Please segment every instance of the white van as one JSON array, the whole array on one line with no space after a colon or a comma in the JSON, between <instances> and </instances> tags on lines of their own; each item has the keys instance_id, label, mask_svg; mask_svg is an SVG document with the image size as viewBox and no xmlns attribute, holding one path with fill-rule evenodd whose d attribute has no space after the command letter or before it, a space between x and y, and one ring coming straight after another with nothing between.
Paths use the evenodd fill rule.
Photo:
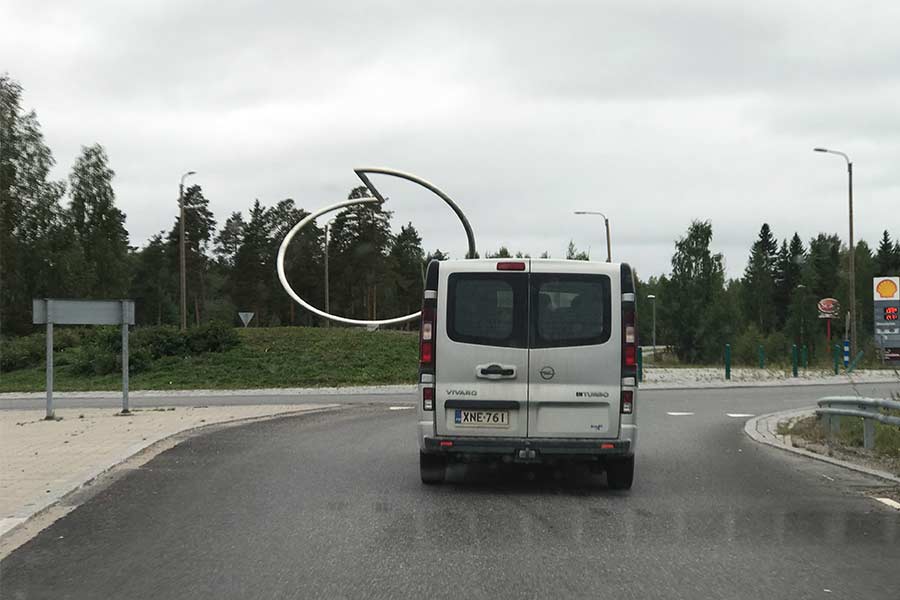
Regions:
<instances>
[{"instance_id":1,"label":"white van","mask_svg":"<svg viewBox=\"0 0 900 600\"><path fill-rule=\"evenodd\" d=\"M632 486L636 438L637 354L635 291L632 270L627 264L537 259L431 261L427 270L420 333L418 436L422 482L442 483L448 461L500 460L504 462L541 462L584 461L606 471L610 488L626 489Z\"/></svg>"}]
</instances>

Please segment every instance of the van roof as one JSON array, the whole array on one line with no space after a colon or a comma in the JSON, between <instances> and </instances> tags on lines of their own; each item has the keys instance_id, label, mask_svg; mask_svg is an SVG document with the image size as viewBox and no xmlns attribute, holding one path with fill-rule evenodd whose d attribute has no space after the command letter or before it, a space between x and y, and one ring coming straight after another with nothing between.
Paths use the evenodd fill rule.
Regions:
<instances>
[{"instance_id":1,"label":"van roof","mask_svg":"<svg viewBox=\"0 0 900 600\"><path fill-rule=\"evenodd\" d=\"M569 271L574 272L593 272L611 274L618 274L621 270L621 263L615 262L586 261L562 259L522 258L489 258L487 259L457 259L440 261L440 265L445 265L455 271L465 271L467 266L476 267L495 264L501 262L520 262L529 260L533 263L556 266L563 272Z\"/></svg>"}]
</instances>

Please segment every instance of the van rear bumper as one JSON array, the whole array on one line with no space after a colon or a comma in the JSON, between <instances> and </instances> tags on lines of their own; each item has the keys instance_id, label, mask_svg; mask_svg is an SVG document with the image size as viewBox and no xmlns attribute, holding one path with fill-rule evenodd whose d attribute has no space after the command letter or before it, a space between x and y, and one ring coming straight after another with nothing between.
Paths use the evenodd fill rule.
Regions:
<instances>
[{"instance_id":1,"label":"van rear bumper","mask_svg":"<svg viewBox=\"0 0 900 600\"><path fill-rule=\"evenodd\" d=\"M542 438L465 437L427 437L423 439L423 451L431 453L460 454L504 455L515 456L522 450L532 450L540 455L569 456L585 456L610 455L627 456L633 454L631 440L624 439Z\"/></svg>"}]
</instances>

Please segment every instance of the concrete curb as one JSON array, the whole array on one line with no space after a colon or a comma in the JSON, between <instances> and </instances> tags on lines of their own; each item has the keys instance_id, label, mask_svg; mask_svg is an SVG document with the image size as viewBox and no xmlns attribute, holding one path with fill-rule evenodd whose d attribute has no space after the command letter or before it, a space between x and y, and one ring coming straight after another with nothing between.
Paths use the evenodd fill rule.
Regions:
<instances>
[{"instance_id":1,"label":"concrete curb","mask_svg":"<svg viewBox=\"0 0 900 600\"><path fill-rule=\"evenodd\" d=\"M63 515L58 515L42 524L26 538L13 540L20 532L35 521L48 514L65 501L69 500L103 477L134 461L132 469L148 462L158 455L192 437L205 433L237 426L294 416L307 415L344 409L345 405L327 404L312 408L290 409L276 413L258 416L245 417L201 425L181 430L156 440L132 445L116 458L94 469L81 482L66 490L58 492L36 507L19 522L0 535L0 560ZM70 510L78 506L79 502L70 506Z\"/></svg>"},{"instance_id":2,"label":"concrete curb","mask_svg":"<svg viewBox=\"0 0 900 600\"><path fill-rule=\"evenodd\" d=\"M774 423L776 427L778 423L793 418L810 416L814 413L815 407L770 413L751 418L744 425L744 433L754 441L788 452L841 467L892 482L900 485L900 477L884 471L867 467L846 461L794 447L771 429L770 425Z\"/></svg>"},{"instance_id":3,"label":"concrete curb","mask_svg":"<svg viewBox=\"0 0 900 600\"><path fill-rule=\"evenodd\" d=\"M331 395L354 396L412 394L416 392L417 384L403 384L401 385L302 388L221 389L173 390L139 390L128 392L131 398L201 397L214 396L326 396ZM898 376L889 376L853 381L850 377L836 375L833 380L792 378L762 381L727 382L723 381L695 382L682 384L661 382L645 382L640 384L641 389L666 391L679 390L724 389L741 389L765 387L817 386L883 384L900 383ZM80 392L54 392L54 399L113 398L121 398L121 391L84 391ZM17 400L42 399L46 397L46 392L0 392L0 400Z\"/></svg>"}]
</instances>

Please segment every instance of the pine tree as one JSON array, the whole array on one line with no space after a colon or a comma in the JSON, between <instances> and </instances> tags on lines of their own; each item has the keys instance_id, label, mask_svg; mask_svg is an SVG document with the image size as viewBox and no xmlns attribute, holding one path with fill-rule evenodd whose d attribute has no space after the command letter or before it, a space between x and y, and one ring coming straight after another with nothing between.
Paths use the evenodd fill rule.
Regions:
<instances>
[{"instance_id":1,"label":"pine tree","mask_svg":"<svg viewBox=\"0 0 900 600\"><path fill-rule=\"evenodd\" d=\"M240 212L234 212L227 220L215 239L215 247L214 252L217 256L220 263L229 268L233 267L235 257L240 247L243 240L245 225L244 221Z\"/></svg>"},{"instance_id":2,"label":"pine tree","mask_svg":"<svg viewBox=\"0 0 900 600\"><path fill-rule=\"evenodd\" d=\"M806 252L802 241L796 231L789 244L784 239L776 261L774 299L776 318L776 328L783 328L787 322L793 291L801 283L802 271L806 258Z\"/></svg>"},{"instance_id":3,"label":"pine tree","mask_svg":"<svg viewBox=\"0 0 900 600\"><path fill-rule=\"evenodd\" d=\"M256 312L256 325L269 324L271 313L269 309L271 273L275 268L275 258L270 252L271 225L268 212L256 199L243 232L243 242L235 255L234 264L228 283L229 294L238 310Z\"/></svg>"},{"instance_id":4,"label":"pine tree","mask_svg":"<svg viewBox=\"0 0 900 600\"><path fill-rule=\"evenodd\" d=\"M172 251L177 252L177 248L173 249L172 245L163 239L162 232L151 237L146 246L136 253L130 297L135 298L136 320L139 324L177 324L179 320L179 281L177 269L173 268Z\"/></svg>"},{"instance_id":5,"label":"pine tree","mask_svg":"<svg viewBox=\"0 0 900 600\"><path fill-rule=\"evenodd\" d=\"M128 266L128 234L125 228L125 216L115 205L115 195L112 185L114 174L102 145L84 146L70 174L70 195L71 201L68 211L68 218L76 239L83 250L88 270L84 275L92 296L99 298L122 298L128 290L130 277Z\"/></svg>"},{"instance_id":6,"label":"pine tree","mask_svg":"<svg viewBox=\"0 0 900 600\"><path fill-rule=\"evenodd\" d=\"M208 298L209 254L211 242L216 224L215 219L209 208L209 201L204 195L200 185L192 185L185 190L183 197L185 220L185 256L187 315L188 323L199 324L204 317ZM180 274L180 214L167 236L168 254L172 271Z\"/></svg>"},{"instance_id":7,"label":"pine tree","mask_svg":"<svg viewBox=\"0 0 900 600\"><path fill-rule=\"evenodd\" d=\"M339 307L343 315L366 319L378 319L378 299L380 293L383 302L388 279L386 259L392 243L390 224L391 212L383 210L381 205L368 204L349 207L340 212L333 220L328 248L331 272L332 308ZM369 190L361 185L350 192L348 199L370 197Z\"/></svg>"},{"instance_id":8,"label":"pine tree","mask_svg":"<svg viewBox=\"0 0 900 600\"><path fill-rule=\"evenodd\" d=\"M840 253L841 245L840 238L836 234L828 235L821 233L810 241L807 261L810 265L809 284L813 293L816 298L837 297L842 286L840 271Z\"/></svg>"},{"instance_id":9,"label":"pine tree","mask_svg":"<svg viewBox=\"0 0 900 600\"><path fill-rule=\"evenodd\" d=\"M676 251L672 258L672 277L661 284L661 294L666 299L656 307L664 320L671 325L676 354L683 361L714 360L720 355L722 344L730 336L729 323L734 320L734 309L731 302L722 302L725 297L723 257L720 253L713 254L710 249L713 228L709 222L694 221L689 228L687 234L676 242Z\"/></svg>"},{"instance_id":10,"label":"pine tree","mask_svg":"<svg viewBox=\"0 0 900 600\"><path fill-rule=\"evenodd\" d=\"M403 226L395 239L390 251L390 259L392 268L395 291L395 305L400 313L407 314L414 312L421 303L423 288L423 262L425 257L421 244L421 237L410 221L407 225Z\"/></svg>"},{"instance_id":11,"label":"pine tree","mask_svg":"<svg viewBox=\"0 0 900 600\"><path fill-rule=\"evenodd\" d=\"M747 318L757 326L761 332L768 333L774 327L776 320L776 312L774 303L776 271L778 251L777 243L767 223L763 223L756 241L752 246L747 266L745 270L742 290L744 310Z\"/></svg>"},{"instance_id":12,"label":"pine tree","mask_svg":"<svg viewBox=\"0 0 900 600\"><path fill-rule=\"evenodd\" d=\"M875 259L876 272L875 276L897 276L900 272L900 241L893 243L887 230L884 231L878 247Z\"/></svg>"}]
</instances>

